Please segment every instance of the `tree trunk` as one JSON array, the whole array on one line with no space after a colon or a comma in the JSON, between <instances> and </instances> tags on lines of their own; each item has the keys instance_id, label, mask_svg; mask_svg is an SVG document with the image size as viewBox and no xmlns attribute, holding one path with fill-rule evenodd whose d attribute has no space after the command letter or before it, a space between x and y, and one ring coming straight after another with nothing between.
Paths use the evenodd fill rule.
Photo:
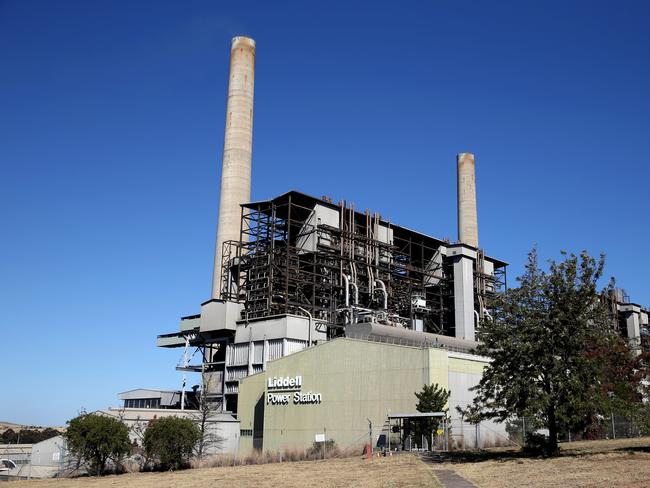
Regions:
<instances>
[{"instance_id":1,"label":"tree trunk","mask_svg":"<svg viewBox=\"0 0 650 488\"><path fill-rule=\"evenodd\" d=\"M550 406L547 412L548 419L549 439L547 447L547 455L551 456L555 456L559 453L558 444L558 429L554 406Z\"/></svg>"}]
</instances>

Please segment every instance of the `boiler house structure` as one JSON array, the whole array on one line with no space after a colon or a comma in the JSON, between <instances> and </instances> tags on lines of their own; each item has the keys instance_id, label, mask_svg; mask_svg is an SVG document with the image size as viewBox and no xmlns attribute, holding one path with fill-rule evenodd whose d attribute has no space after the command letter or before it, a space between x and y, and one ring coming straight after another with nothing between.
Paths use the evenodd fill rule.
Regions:
<instances>
[{"instance_id":1,"label":"boiler house structure","mask_svg":"<svg viewBox=\"0 0 650 488\"><path fill-rule=\"evenodd\" d=\"M261 201L251 201L253 103L256 48L254 40L237 36L232 42L222 168L218 226L211 297L193 314L181 318L179 330L158 336L158 346L183 348L183 359L178 368L186 374L201 373L202 391L220 412L239 422L237 445L241 451L303 447L325 438L343 446L366 441L369 425L374 425L373 443L390 444L392 427L417 414L415 393L425 384L437 383L451 391L448 407L453 416L472 401L471 387L477 384L489 359L473 354L478 326L492 317L491 297L506 287L506 262L488 254L479 245L474 154L463 152L456 156L457 182L458 240L452 243L384 219L379 213L356 209L351 203L289 191ZM505 441L504 425L488 423L477 429L463 433L462 443L475 445ZM638 327L629 330L636 335L647 323L647 312L639 311ZM454 426L454 436L464 431L463 424ZM420 445L428 440L409 440Z\"/></svg>"}]
</instances>

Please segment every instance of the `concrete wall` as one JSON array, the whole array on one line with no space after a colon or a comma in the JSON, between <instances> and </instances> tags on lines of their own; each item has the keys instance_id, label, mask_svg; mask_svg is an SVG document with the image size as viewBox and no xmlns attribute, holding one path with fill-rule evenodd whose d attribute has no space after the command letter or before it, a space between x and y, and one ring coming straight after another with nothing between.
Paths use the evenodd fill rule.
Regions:
<instances>
[{"instance_id":1,"label":"concrete wall","mask_svg":"<svg viewBox=\"0 0 650 488\"><path fill-rule=\"evenodd\" d=\"M453 266L454 274L454 295L455 317L455 337L472 341L475 340L474 288L473 260L465 256L460 256L455 258Z\"/></svg>"}]
</instances>

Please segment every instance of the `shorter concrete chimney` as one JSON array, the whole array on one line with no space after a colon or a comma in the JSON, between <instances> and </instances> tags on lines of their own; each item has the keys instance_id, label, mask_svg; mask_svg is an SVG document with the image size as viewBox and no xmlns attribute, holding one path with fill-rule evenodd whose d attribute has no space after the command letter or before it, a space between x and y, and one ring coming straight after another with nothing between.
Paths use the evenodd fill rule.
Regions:
<instances>
[{"instance_id":1,"label":"shorter concrete chimney","mask_svg":"<svg viewBox=\"0 0 650 488\"><path fill-rule=\"evenodd\" d=\"M457 157L457 194L458 228L458 241L478 249L478 234L475 173L475 159L473 153L460 153Z\"/></svg>"}]
</instances>

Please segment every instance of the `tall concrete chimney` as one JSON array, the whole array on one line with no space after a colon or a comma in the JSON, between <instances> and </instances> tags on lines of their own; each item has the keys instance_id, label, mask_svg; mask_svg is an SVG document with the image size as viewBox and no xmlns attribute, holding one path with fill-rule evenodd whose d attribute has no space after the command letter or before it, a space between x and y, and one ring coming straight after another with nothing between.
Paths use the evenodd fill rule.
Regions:
<instances>
[{"instance_id":1,"label":"tall concrete chimney","mask_svg":"<svg viewBox=\"0 0 650 488\"><path fill-rule=\"evenodd\" d=\"M478 247L478 232L477 215L476 192L475 169L475 159L473 153L460 153L457 157L457 185L458 241L473 247Z\"/></svg>"},{"instance_id":2,"label":"tall concrete chimney","mask_svg":"<svg viewBox=\"0 0 650 488\"><path fill-rule=\"evenodd\" d=\"M250 202L253 112L254 82L256 47L254 39L244 37L233 37L231 47L230 68L224 142L219 211L212 290L212 299L220 297L222 246L225 241L240 239L241 204Z\"/></svg>"}]
</instances>

